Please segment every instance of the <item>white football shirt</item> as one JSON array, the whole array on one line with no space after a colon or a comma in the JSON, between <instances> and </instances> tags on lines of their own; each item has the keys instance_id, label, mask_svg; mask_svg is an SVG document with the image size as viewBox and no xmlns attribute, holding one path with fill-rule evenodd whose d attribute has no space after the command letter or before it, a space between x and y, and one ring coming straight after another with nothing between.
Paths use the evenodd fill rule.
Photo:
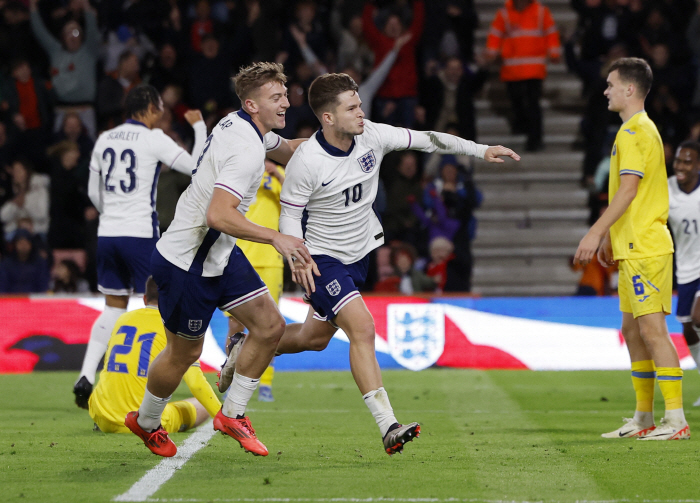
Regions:
<instances>
[{"instance_id":1,"label":"white football shirt","mask_svg":"<svg viewBox=\"0 0 700 503\"><path fill-rule=\"evenodd\" d=\"M281 205L280 232L304 238L311 255L330 255L345 264L354 263L384 243L384 233L379 219L373 208L378 188L379 167L384 156L391 151L409 149L431 152L474 155L482 158L488 147L442 133L414 131L372 122L364 119L364 132L356 137L347 153L327 143L321 130L297 148L285 170L286 175L280 198Z\"/></svg>"},{"instance_id":2,"label":"white football shirt","mask_svg":"<svg viewBox=\"0 0 700 503\"><path fill-rule=\"evenodd\" d=\"M678 185L676 177L672 176L668 179L669 195L669 211L668 224L673 234L675 242L676 274L678 283L683 284L689 283L700 278L700 186L688 194L682 191Z\"/></svg>"},{"instance_id":3,"label":"white football shirt","mask_svg":"<svg viewBox=\"0 0 700 503\"><path fill-rule=\"evenodd\" d=\"M158 179L162 163L172 167L184 156L190 158L189 154L160 129L150 129L140 122L128 118L125 123L101 134L95 144L90 163L90 170L100 178L99 195L101 202L98 236L111 237L129 237L150 238L159 236L159 228L155 205ZM206 136L206 126L201 122L195 126L195 135ZM190 170L194 168L193 161Z\"/></svg>"},{"instance_id":4,"label":"white football shirt","mask_svg":"<svg viewBox=\"0 0 700 503\"><path fill-rule=\"evenodd\" d=\"M243 109L226 116L216 125L207 139L194 171L191 184L179 199L173 221L156 245L158 250L168 261L184 270L206 277L222 276L236 242L236 238L209 228L206 221L206 214L215 188L226 190L241 201L237 209L244 216L254 200L264 172L264 160L267 152L280 146L282 139L276 133L270 132L263 137L249 115Z\"/></svg>"}]
</instances>

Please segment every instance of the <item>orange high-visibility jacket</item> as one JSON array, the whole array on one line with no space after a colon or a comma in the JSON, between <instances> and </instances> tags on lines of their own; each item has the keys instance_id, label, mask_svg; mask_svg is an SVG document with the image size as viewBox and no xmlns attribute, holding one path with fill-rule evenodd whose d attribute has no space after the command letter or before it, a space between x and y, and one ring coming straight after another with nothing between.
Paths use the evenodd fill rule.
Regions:
<instances>
[{"instance_id":1,"label":"orange high-visibility jacket","mask_svg":"<svg viewBox=\"0 0 700 503\"><path fill-rule=\"evenodd\" d=\"M522 11L518 11L514 8L512 0L507 0L505 6L498 11L491 25L487 40L486 49L488 53L501 55L502 62L500 78L504 81L516 81L530 79L544 79L546 75L546 66L547 56L554 57L560 57L561 48L558 31L548 8L535 0Z\"/></svg>"}]
</instances>

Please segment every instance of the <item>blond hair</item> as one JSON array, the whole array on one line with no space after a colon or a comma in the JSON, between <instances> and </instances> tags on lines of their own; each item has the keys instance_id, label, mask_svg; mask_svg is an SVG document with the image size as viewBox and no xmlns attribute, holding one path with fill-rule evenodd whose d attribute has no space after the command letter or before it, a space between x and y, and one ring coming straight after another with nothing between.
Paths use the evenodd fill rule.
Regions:
<instances>
[{"instance_id":1,"label":"blond hair","mask_svg":"<svg viewBox=\"0 0 700 503\"><path fill-rule=\"evenodd\" d=\"M264 62L257 62L241 68L238 73L233 79L236 93L242 104L260 87L270 82L278 82L284 85L287 80L283 65L278 63Z\"/></svg>"}]
</instances>

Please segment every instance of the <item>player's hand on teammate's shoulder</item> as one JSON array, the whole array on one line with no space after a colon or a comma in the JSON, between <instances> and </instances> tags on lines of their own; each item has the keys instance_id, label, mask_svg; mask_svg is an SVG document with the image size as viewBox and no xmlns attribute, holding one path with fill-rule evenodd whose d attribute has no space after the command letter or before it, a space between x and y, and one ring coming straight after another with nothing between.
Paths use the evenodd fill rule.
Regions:
<instances>
[{"instance_id":1,"label":"player's hand on teammate's shoulder","mask_svg":"<svg viewBox=\"0 0 700 503\"><path fill-rule=\"evenodd\" d=\"M200 121L204 121L201 111L197 109L192 110L187 110L184 115L184 117L191 126Z\"/></svg>"},{"instance_id":2,"label":"player's hand on teammate's shoulder","mask_svg":"<svg viewBox=\"0 0 700 503\"><path fill-rule=\"evenodd\" d=\"M500 145L494 146L489 146L486 151L484 155L484 159L489 162L498 163L504 163L505 161L500 157L510 157L516 161L520 161L520 156L515 152L513 150Z\"/></svg>"}]
</instances>

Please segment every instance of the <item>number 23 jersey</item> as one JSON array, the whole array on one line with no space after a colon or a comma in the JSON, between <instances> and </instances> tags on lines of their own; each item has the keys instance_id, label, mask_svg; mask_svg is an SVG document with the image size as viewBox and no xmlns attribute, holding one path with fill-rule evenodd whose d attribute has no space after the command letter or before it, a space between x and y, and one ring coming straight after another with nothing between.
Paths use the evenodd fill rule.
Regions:
<instances>
[{"instance_id":1,"label":"number 23 jersey","mask_svg":"<svg viewBox=\"0 0 700 503\"><path fill-rule=\"evenodd\" d=\"M700 189L697 188L688 194L682 191L678 185L676 176L668 178L669 198L670 205L668 223L674 237L676 248L677 283L684 284L689 283L700 277L700 217Z\"/></svg>"},{"instance_id":2,"label":"number 23 jersey","mask_svg":"<svg viewBox=\"0 0 700 503\"><path fill-rule=\"evenodd\" d=\"M155 206L158 179L162 163L171 167L180 155L187 153L160 129L150 129L141 123L128 119L126 123L104 132L99 137L93 150L90 165L91 172L99 173L102 180L102 198L103 206L99 221L98 236L114 237L121 236L144 238L159 237L158 221Z\"/></svg>"},{"instance_id":3,"label":"number 23 jersey","mask_svg":"<svg viewBox=\"0 0 700 503\"><path fill-rule=\"evenodd\" d=\"M346 264L354 263L384 243L383 228L372 206L377 195L379 167L385 154L392 151L408 149L411 145L411 134L408 130L375 123L366 120L363 134L356 136L348 153L328 144L320 130L306 142L299 146L286 168L286 176L280 199L283 214L303 210L302 229L307 247L312 255L328 255Z\"/></svg>"}]
</instances>

